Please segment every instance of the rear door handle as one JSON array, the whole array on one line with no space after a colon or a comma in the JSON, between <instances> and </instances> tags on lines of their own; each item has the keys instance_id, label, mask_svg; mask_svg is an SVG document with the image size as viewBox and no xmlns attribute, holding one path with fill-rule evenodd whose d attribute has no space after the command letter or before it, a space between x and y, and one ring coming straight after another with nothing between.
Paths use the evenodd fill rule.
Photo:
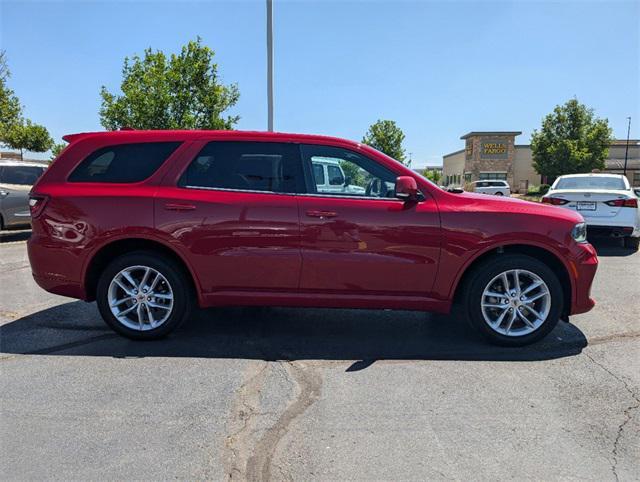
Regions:
<instances>
[{"instance_id":1,"label":"rear door handle","mask_svg":"<svg viewBox=\"0 0 640 482\"><path fill-rule=\"evenodd\" d=\"M308 217L316 217L321 219L338 217L337 216L339 215L335 212L330 211L314 210L309 210L305 212Z\"/></svg>"},{"instance_id":2,"label":"rear door handle","mask_svg":"<svg viewBox=\"0 0 640 482\"><path fill-rule=\"evenodd\" d=\"M195 210L196 206L192 204L171 203L167 203L165 204L165 208L166 210L177 211L186 211Z\"/></svg>"}]
</instances>

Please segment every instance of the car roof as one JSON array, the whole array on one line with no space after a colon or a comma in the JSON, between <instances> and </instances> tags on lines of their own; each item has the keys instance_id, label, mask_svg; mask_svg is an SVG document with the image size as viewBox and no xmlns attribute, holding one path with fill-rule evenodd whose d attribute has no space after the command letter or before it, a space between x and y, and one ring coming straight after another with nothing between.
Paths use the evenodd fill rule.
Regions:
<instances>
[{"instance_id":1,"label":"car roof","mask_svg":"<svg viewBox=\"0 0 640 482\"><path fill-rule=\"evenodd\" d=\"M559 176L558 179L564 178L575 177L609 177L616 178L623 177L623 175L621 174L609 173L584 173L580 174L571 174Z\"/></svg>"},{"instance_id":2,"label":"car roof","mask_svg":"<svg viewBox=\"0 0 640 482\"><path fill-rule=\"evenodd\" d=\"M146 130L125 129L114 131L85 132L65 135L63 139L69 143L73 143L82 139L93 137L112 137L118 140L122 140L126 139L130 141L140 140L140 141L156 139L164 136L179 137L185 140L191 140L214 136L218 138L239 139L246 140L249 138L264 140L279 140L285 142L303 142L307 141L314 142L331 142L351 145L355 147L363 145L359 142L331 136L306 134L299 134L279 132L251 131L229 130Z\"/></svg>"}]
</instances>

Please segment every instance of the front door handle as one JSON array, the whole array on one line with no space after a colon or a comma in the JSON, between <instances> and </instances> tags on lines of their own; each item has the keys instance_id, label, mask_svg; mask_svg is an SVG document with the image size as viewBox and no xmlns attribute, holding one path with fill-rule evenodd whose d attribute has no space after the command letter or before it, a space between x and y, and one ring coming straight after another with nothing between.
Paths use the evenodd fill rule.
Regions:
<instances>
[{"instance_id":1,"label":"front door handle","mask_svg":"<svg viewBox=\"0 0 640 482\"><path fill-rule=\"evenodd\" d=\"M309 210L305 212L308 217L316 217L321 219L332 218L336 217L339 215L337 213L332 211L313 210Z\"/></svg>"},{"instance_id":2,"label":"front door handle","mask_svg":"<svg viewBox=\"0 0 640 482\"><path fill-rule=\"evenodd\" d=\"M195 210L196 206L192 204L171 203L167 203L165 204L165 208L166 210L177 211L186 211Z\"/></svg>"}]
</instances>

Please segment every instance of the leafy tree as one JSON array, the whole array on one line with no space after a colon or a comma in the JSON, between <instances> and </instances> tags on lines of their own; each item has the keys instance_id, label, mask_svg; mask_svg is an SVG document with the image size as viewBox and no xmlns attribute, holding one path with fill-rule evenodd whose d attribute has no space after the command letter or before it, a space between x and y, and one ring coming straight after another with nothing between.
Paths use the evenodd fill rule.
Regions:
<instances>
[{"instance_id":1,"label":"leafy tree","mask_svg":"<svg viewBox=\"0 0 640 482\"><path fill-rule=\"evenodd\" d=\"M20 150L22 160L24 150L35 152L45 152L52 147L53 141L49 134L48 130L43 126L37 124L33 124L29 119L23 123L15 124L8 129L3 138L3 142L11 148Z\"/></svg>"},{"instance_id":2,"label":"leafy tree","mask_svg":"<svg viewBox=\"0 0 640 482\"><path fill-rule=\"evenodd\" d=\"M122 74L121 95L111 94L104 85L100 93L102 100L100 115L101 124L108 130L113 130L123 127L129 127L141 129L232 129L239 120L239 116L222 116L225 111L236 104L239 98L239 91L236 84L226 85L222 84L218 75L218 65L213 62L214 51L201 43L200 37L182 47L181 54L171 54L169 58L161 51L145 50L143 58L136 55L131 59L125 58Z\"/></svg>"},{"instance_id":3,"label":"leafy tree","mask_svg":"<svg viewBox=\"0 0 640 482\"><path fill-rule=\"evenodd\" d=\"M68 145L65 141L61 143L53 143L53 144L51 148L51 152L52 154L50 159L53 160L58 157L58 156L62 151Z\"/></svg>"},{"instance_id":4,"label":"leafy tree","mask_svg":"<svg viewBox=\"0 0 640 482\"><path fill-rule=\"evenodd\" d=\"M21 122L22 112L20 103L14 92L7 85L7 81L10 76L10 72L7 66L5 51L0 51L0 143L5 143L4 140L10 128Z\"/></svg>"},{"instance_id":5,"label":"leafy tree","mask_svg":"<svg viewBox=\"0 0 640 482\"><path fill-rule=\"evenodd\" d=\"M424 169L422 173L422 175L434 183L439 185L442 179L442 171L434 169Z\"/></svg>"},{"instance_id":6,"label":"leafy tree","mask_svg":"<svg viewBox=\"0 0 640 482\"><path fill-rule=\"evenodd\" d=\"M409 166L411 162L406 160L405 151L402 145L405 136L402 130L398 127L394 121L388 120L379 120L370 126L362 141L364 143Z\"/></svg>"},{"instance_id":7,"label":"leafy tree","mask_svg":"<svg viewBox=\"0 0 640 482\"><path fill-rule=\"evenodd\" d=\"M531 139L531 145L534 167L538 173L551 178L566 174L590 172L594 169L603 169L608 155L608 148L613 140L612 131L608 124L608 120L596 118L593 109L589 109L574 98L562 105L556 106L553 112L545 117L540 131L534 130Z\"/></svg>"}]
</instances>

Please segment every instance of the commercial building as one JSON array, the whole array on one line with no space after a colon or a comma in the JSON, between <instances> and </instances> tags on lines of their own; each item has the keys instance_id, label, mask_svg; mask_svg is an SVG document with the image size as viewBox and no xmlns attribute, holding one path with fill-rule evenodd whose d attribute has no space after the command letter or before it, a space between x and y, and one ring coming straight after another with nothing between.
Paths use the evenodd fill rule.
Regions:
<instances>
[{"instance_id":1,"label":"commercial building","mask_svg":"<svg viewBox=\"0 0 640 482\"><path fill-rule=\"evenodd\" d=\"M518 131L474 131L460 137L465 141L465 148L443 156L443 185L448 186L462 186L466 183L478 180L493 179L507 180L513 192L526 192L529 187L541 185L545 180L534 170L531 147L527 144L515 144L515 138L522 133ZM631 185L640 186L640 139L629 140L627 167L627 176ZM605 172L623 173L626 144L626 140L615 140L609 148L609 155L605 163Z\"/></svg>"}]
</instances>

